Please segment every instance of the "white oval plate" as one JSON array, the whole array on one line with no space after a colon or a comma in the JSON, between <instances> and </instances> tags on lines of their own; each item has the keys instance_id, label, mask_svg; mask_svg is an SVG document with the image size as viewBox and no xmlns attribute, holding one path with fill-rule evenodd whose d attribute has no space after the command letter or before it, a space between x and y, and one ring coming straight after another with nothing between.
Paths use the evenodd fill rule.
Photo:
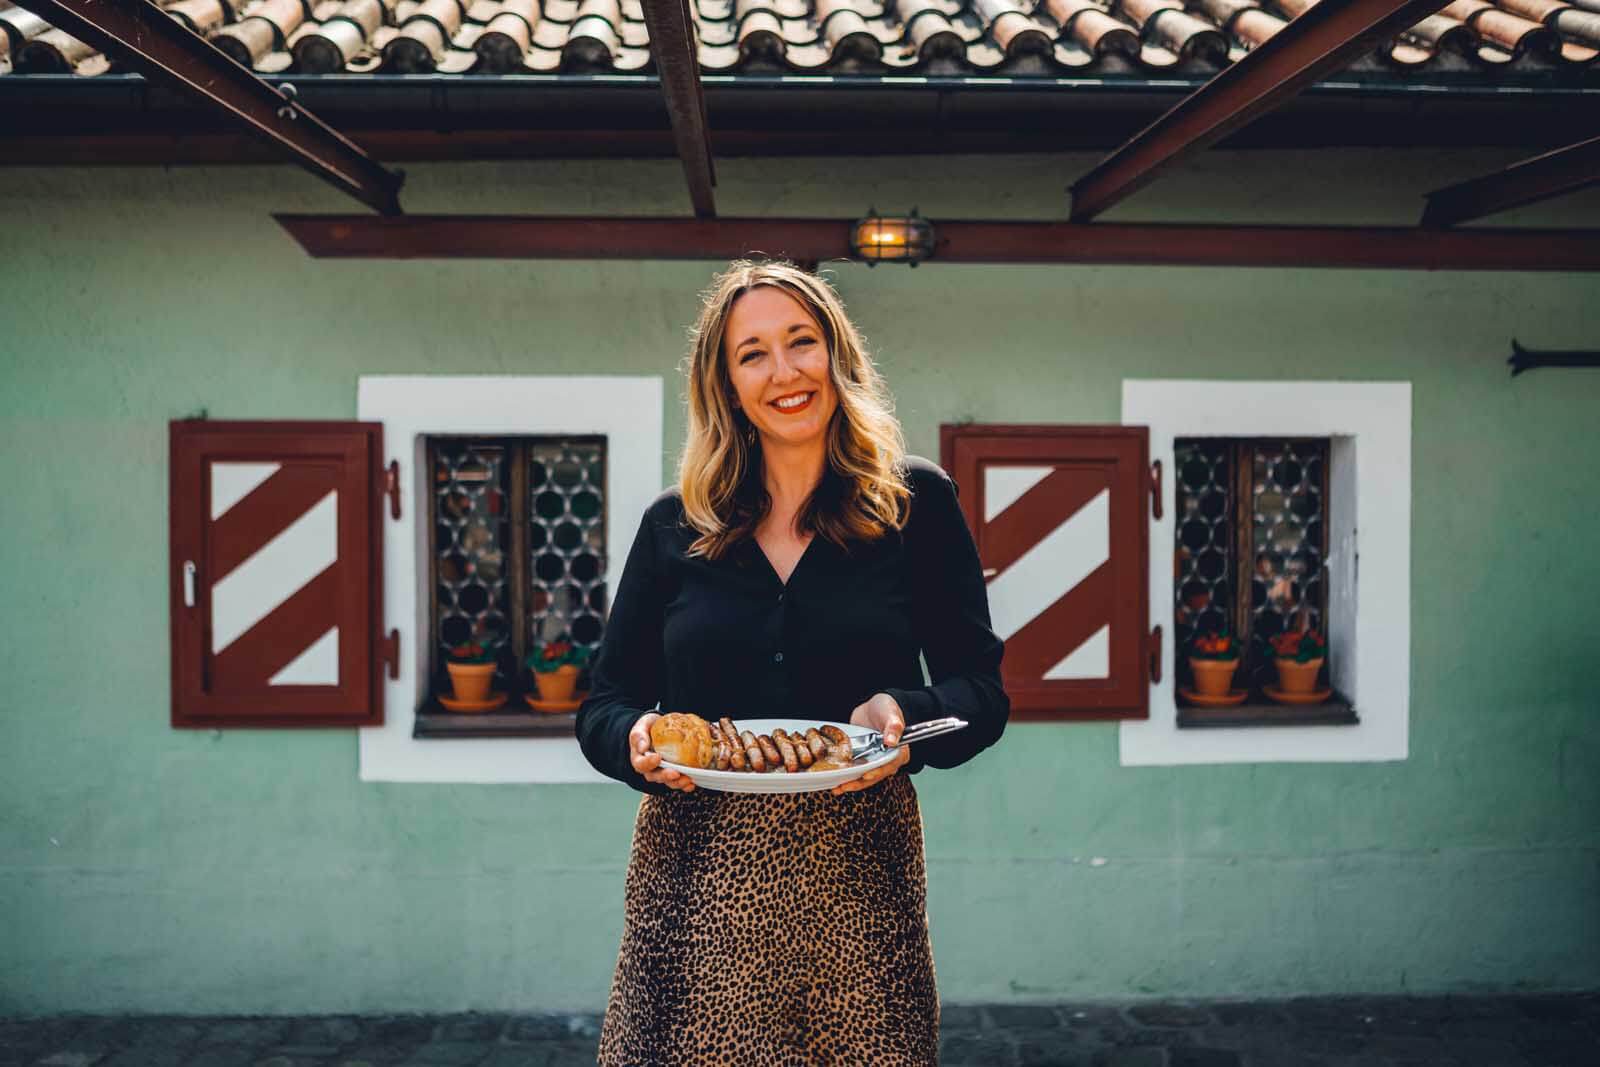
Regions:
<instances>
[{"instance_id":1,"label":"white oval plate","mask_svg":"<svg viewBox=\"0 0 1600 1067\"><path fill-rule=\"evenodd\" d=\"M825 790L854 779L869 771L892 761L896 754L889 751L840 769L814 772L803 769L794 773L782 770L762 772L700 769L663 761L661 766L672 768L689 777L699 788L742 793L794 793ZM808 728L836 725L854 738L873 732L857 725L823 721L781 718L733 720L737 730L770 735L774 729L803 733Z\"/></svg>"}]
</instances>

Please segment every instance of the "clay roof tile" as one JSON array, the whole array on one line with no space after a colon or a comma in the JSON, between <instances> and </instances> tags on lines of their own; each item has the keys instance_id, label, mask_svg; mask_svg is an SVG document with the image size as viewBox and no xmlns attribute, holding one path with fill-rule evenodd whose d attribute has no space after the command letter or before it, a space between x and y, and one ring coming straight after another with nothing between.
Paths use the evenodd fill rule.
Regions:
<instances>
[{"instance_id":1,"label":"clay roof tile","mask_svg":"<svg viewBox=\"0 0 1600 1067\"><path fill-rule=\"evenodd\" d=\"M1220 68L1265 43L1318 0L690 0L699 64L704 73L831 72L868 75L897 73L1047 76L1087 72L1135 79L1176 70L1201 74ZM505 74L529 72L641 72L654 68L640 0L247 0L175 0L155 2L254 71L317 75L376 71ZM1354 77L1421 67L1493 79L1503 71L1574 69L1595 62L1600 48L1600 0L1454 0L1348 68ZM0 77L47 71L93 74L113 68L109 59L6 0L0 0Z\"/></svg>"}]
</instances>

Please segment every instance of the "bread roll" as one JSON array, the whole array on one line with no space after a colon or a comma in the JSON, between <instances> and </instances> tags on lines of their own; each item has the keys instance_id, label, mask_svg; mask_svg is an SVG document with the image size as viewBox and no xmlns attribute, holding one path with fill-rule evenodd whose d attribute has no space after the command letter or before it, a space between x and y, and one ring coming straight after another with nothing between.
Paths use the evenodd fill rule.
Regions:
<instances>
[{"instance_id":1,"label":"bread roll","mask_svg":"<svg viewBox=\"0 0 1600 1067\"><path fill-rule=\"evenodd\" d=\"M650 727L652 745L665 761L685 766L702 769L711 767L715 761L716 745L709 722L696 715L687 713L669 713L658 718Z\"/></svg>"}]
</instances>

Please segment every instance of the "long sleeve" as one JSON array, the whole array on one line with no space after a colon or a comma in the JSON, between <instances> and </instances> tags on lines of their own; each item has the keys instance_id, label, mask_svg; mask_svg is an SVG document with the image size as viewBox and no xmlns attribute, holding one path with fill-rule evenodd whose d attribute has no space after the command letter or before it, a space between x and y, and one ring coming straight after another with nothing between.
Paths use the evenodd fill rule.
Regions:
<instances>
[{"instance_id":1,"label":"long sleeve","mask_svg":"<svg viewBox=\"0 0 1600 1067\"><path fill-rule=\"evenodd\" d=\"M663 619L653 522L646 510L616 586L598 654L591 671L591 690L576 714L576 734L585 757L597 770L642 792L665 795L670 787L648 781L631 767L627 737L634 723L657 706L664 688Z\"/></svg>"},{"instance_id":2,"label":"long sleeve","mask_svg":"<svg viewBox=\"0 0 1600 1067\"><path fill-rule=\"evenodd\" d=\"M993 631L979 556L959 505L957 485L940 469L921 479L921 490L913 502L915 531L908 525L907 548L914 574L917 633L933 684L914 689L884 688L901 706L908 725L953 715L969 722L967 729L912 746L907 772L915 772L925 765L947 769L964 763L1001 738L1011 707L999 676L1004 644Z\"/></svg>"}]
</instances>

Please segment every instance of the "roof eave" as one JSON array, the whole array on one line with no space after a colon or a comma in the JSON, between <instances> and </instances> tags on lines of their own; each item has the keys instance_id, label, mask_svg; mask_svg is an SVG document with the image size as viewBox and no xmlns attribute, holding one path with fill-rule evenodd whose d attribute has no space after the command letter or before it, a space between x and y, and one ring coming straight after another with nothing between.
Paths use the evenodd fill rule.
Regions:
<instances>
[{"instance_id":1,"label":"roof eave","mask_svg":"<svg viewBox=\"0 0 1600 1067\"><path fill-rule=\"evenodd\" d=\"M718 156L889 155L1091 150L1115 147L1205 82L1205 78L1135 79L814 78L789 76L703 77L709 129ZM300 102L383 160L676 156L659 82L654 76L282 75L262 80L295 85ZM1574 122L1592 127L1600 118L1600 85L1552 84L1547 75L1539 84L1329 78L1221 142L1224 148L1355 146L1513 146L1540 149L1570 141ZM177 93L133 74L0 76L0 133L8 142L7 162L275 162L276 155L253 146Z\"/></svg>"}]
</instances>

